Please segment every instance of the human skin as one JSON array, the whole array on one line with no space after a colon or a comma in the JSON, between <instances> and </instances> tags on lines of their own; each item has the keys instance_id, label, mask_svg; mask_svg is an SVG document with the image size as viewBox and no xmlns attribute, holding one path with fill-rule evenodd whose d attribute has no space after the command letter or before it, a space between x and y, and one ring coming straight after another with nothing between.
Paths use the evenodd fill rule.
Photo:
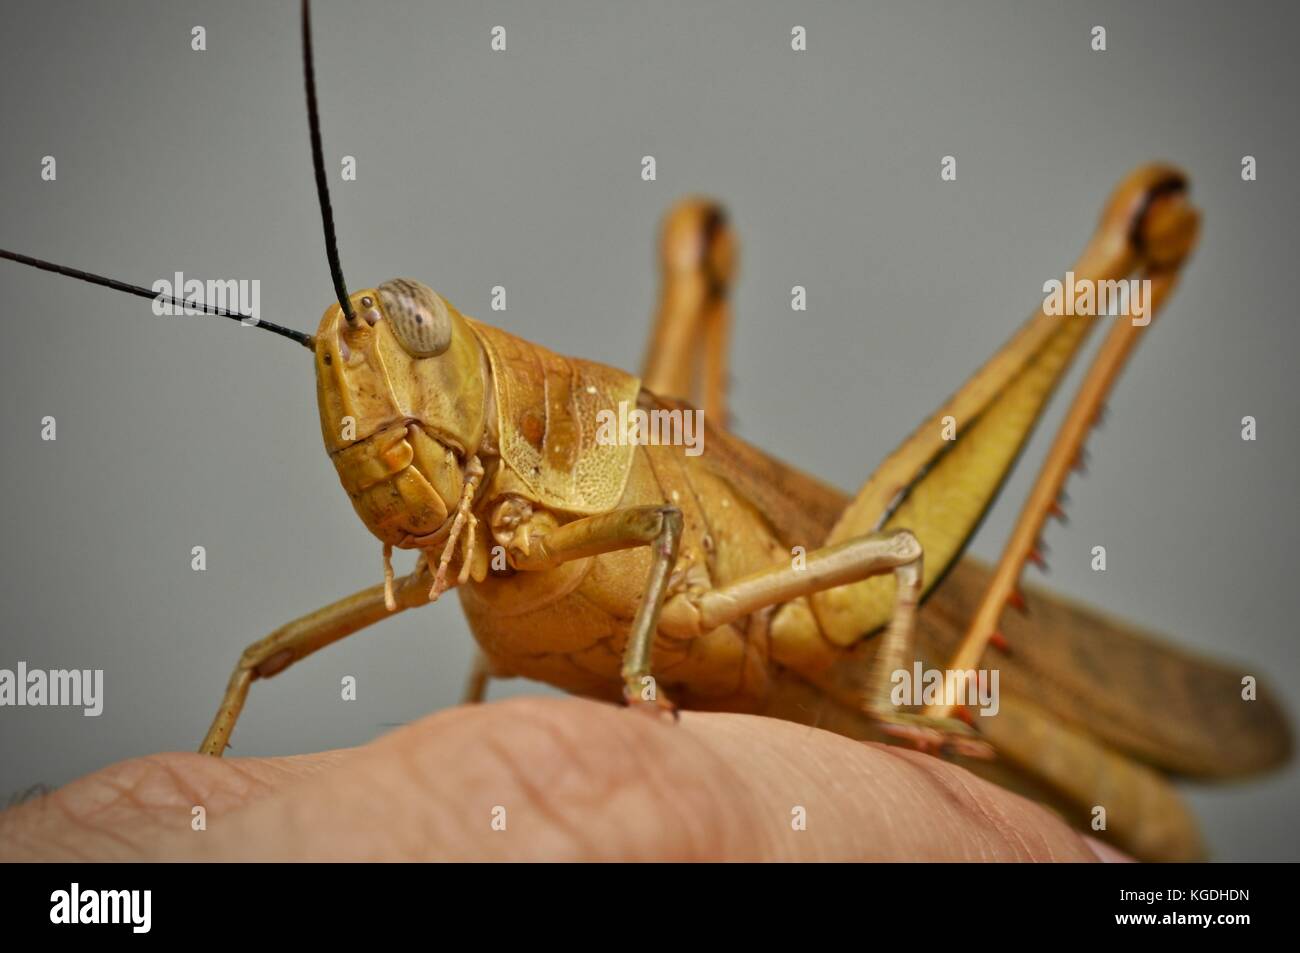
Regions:
<instances>
[{"instance_id":1,"label":"human skin","mask_svg":"<svg viewBox=\"0 0 1300 953\"><path fill-rule=\"evenodd\" d=\"M818 729L756 716L684 712L678 722L575 698L531 698L450 709L409 724L359 748L288 757L219 759L188 753L158 754L116 764L0 814L0 860L507 860L560 861L811 860L1091 861L1118 856L1068 827L1049 811L937 758L883 745L858 743ZM195 806L206 811L206 830L192 830ZM795 831L796 807L803 807L807 827ZM505 830L493 827L504 807Z\"/></svg>"}]
</instances>

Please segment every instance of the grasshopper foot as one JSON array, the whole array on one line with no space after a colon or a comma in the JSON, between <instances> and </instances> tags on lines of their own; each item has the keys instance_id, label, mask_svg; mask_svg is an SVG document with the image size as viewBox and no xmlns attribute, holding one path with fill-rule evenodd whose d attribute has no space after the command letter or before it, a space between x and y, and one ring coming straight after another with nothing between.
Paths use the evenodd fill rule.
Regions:
<instances>
[{"instance_id":1,"label":"grasshopper foot","mask_svg":"<svg viewBox=\"0 0 1300 953\"><path fill-rule=\"evenodd\" d=\"M992 746L978 736L975 730L961 720L906 713L891 712L883 715L874 715L883 732L899 739L917 750L932 754L953 755L989 760L996 756Z\"/></svg>"},{"instance_id":2,"label":"grasshopper foot","mask_svg":"<svg viewBox=\"0 0 1300 953\"><path fill-rule=\"evenodd\" d=\"M669 720L676 724L680 718L678 706L664 694L656 690L648 692L640 686L625 685L623 692L624 702L630 710L640 712L662 720Z\"/></svg>"}]
</instances>

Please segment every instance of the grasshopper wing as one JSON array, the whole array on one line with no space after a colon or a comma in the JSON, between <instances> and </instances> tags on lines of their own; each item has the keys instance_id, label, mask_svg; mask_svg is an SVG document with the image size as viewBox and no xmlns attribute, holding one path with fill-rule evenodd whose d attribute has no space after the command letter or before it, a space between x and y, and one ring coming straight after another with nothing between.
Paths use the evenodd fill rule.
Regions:
<instances>
[{"instance_id":1,"label":"grasshopper wing","mask_svg":"<svg viewBox=\"0 0 1300 953\"><path fill-rule=\"evenodd\" d=\"M1159 637L1054 594L1028 587L1024 594L1028 613L1006 612L1001 627L1012 649L1008 655L991 649L983 664L999 668L1002 691L1054 714L1057 718L1136 758L1167 771L1194 776L1225 778L1258 772L1286 762L1292 750L1288 721L1272 694L1257 684L1254 700L1247 700L1243 679L1253 675L1251 668L1213 660L1163 642ZM989 582L989 569L967 557L952 570L927 605L924 615L930 618L925 654L942 659L951 651Z\"/></svg>"}]
</instances>

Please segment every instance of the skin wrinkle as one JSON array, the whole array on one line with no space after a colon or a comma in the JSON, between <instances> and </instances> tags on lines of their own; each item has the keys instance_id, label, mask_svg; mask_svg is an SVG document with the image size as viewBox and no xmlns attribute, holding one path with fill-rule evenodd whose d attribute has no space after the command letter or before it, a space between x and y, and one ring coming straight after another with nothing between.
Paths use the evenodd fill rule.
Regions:
<instances>
[{"instance_id":1,"label":"skin wrinkle","mask_svg":"<svg viewBox=\"0 0 1300 953\"><path fill-rule=\"evenodd\" d=\"M612 805L629 796L634 803L639 799L647 801L649 809L658 812L672 803L653 797L641 786L654 787L654 771L647 772L643 769L653 760L647 755L638 758L629 748L623 748L620 742L631 741L635 750L643 747L642 743L626 738L626 732L619 730L622 726L615 725L612 739L615 743L608 746L608 751L602 750L601 755L612 755L614 759L608 766L613 782L604 786L604 791L595 793L584 807L598 814L602 808L608 811ZM618 855L606 845L616 842L602 839L592 854L610 859ZM574 757L581 771L589 771L596 766L583 763L581 758ZM632 841L625 848L625 852L641 853L636 842ZM557 737L563 737L563 732L559 732ZM581 785L586 788L586 779Z\"/></svg>"},{"instance_id":2,"label":"skin wrinkle","mask_svg":"<svg viewBox=\"0 0 1300 953\"><path fill-rule=\"evenodd\" d=\"M563 828L567 836L552 848L552 853L562 850L563 856L578 855L588 838L583 838L565 818L564 813L551 807L548 801L555 800L568 805L575 803L597 805L610 799L612 790L625 783L623 779L633 774L625 766L615 764L607 757L595 759L606 763L605 772L566 740L573 728L571 721L555 725L543 710L520 712L510 719L496 719L476 749L487 748L498 756L490 762L506 768L506 782L502 782L498 772L487 771L478 787L487 789L491 795L484 805L483 822L485 829L488 822L487 807L498 802L505 804L515 820L510 830L518 829L518 811L512 806L511 787L520 787L532 805L543 811L553 827ZM593 791L589 783L580 783L573 791L561 790L560 782L567 776L598 781ZM617 755L620 745L607 742L599 735L593 740L599 753ZM541 725L547 729L539 733L532 731Z\"/></svg>"},{"instance_id":3,"label":"skin wrinkle","mask_svg":"<svg viewBox=\"0 0 1300 953\"><path fill-rule=\"evenodd\" d=\"M982 820L980 809L971 812L969 805L964 804L957 792L945 779L939 778L938 792L941 796L932 799L944 816L949 819L952 826L959 826L972 817L977 821ZM907 766L909 775L917 781L919 787L933 787L936 779L924 755L918 757L916 752L904 751L896 753L899 761ZM973 828L979 839L977 860L997 860L999 855L996 846L988 831L977 824ZM970 788L964 787L960 791L971 794ZM937 829L942 830L944 826L936 824Z\"/></svg>"},{"instance_id":4,"label":"skin wrinkle","mask_svg":"<svg viewBox=\"0 0 1300 953\"><path fill-rule=\"evenodd\" d=\"M939 773L932 770L923 757L912 757L916 753L908 751L906 757L910 765L919 771L928 789L942 797L931 797L943 805L946 817L950 819L950 826L975 831L978 837L977 852L971 860L1028 860L1037 856L1015 831L1007 844L999 844L999 840L1008 830L1007 826L990 823L994 820L982 803L988 786L979 781L979 787L966 783L967 771ZM969 781L977 781L972 774Z\"/></svg>"},{"instance_id":5,"label":"skin wrinkle","mask_svg":"<svg viewBox=\"0 0 1300 953\"><path fill-rule=\"evenodd\" d=\"M197 796L194 782L173 764L155 755L143 758L143 764L152 771L142 772L137 780L135 789L142 795L141 800L150 801L145 795L164 795L157 803L171 803L188 801L192 805L203 803ZM175 790L169 791L166 784L158 785L157 780L163 780L170 783ZM231 777L242 777L237 773Z\"/></svg>"},{"instance_id":6,"label":"skin wrinkle","mask_svg":"<svg viewBox=\"0 0 1300 953\"><path fill-rule=\"evenodd\" d=\"M884 746L862 744L809 727L748 715L689 712L676 724L589 700L521 699L452 709L398 729L361 748L286 759L216 761L195 755L161 755L116 766L51 794L53 810L25 804L0 815L0 859L430 859L758 860L941 859L1096 860L1083 839L1052 814L940 760ZM189 830L188 801L231 799L201 834ZM507 832L490 831L490 807L502 803L509 811ZM808 808L808 830L791 830L791 808L798 803Z\"/></svg>"},{"instance_id":7,"label":"skin wrinkle","mask_svg":"<svg viewBox=\"0 0 1300 953\"><path fill-rule=\"evenodd\" d=\"M767 755L776 761L775 770L739 779L740 788L749 794L747 806L755 815L751 821L764 848L757 855L787 860L793 856L788 838L777 834L796 835L791 827L792 809L798 803L808 811L810 827L821 812L814 799L796 793L816 790L817 786L804 767L795 759L780 751L770 751ZM734 726L723 725L723 733L735 736ZM774 806L763 812L761 807L764 801Z\"/></svg>"},{"instance_id":8,"label":"skin wrinkle","mask_svg":"<svg viewBox=\"0 0 1300 953\"><path fill-rule=\"evenodd\" d=\"M868 745L869 750L889 759L877 767L868 767L866 763L858 764L855 776L870 785L875 780L882 800L876 811L879 816L888 817L905 814L918 798L926 780L924 774L906 760L897 760L889 749L881 745ZM921 846L917 859L927 859L935 844L944 842L943 814L928 808L914 823ZM906 856L906 831L886 825L885 829L889 856ZM894 778L881 780L880 767L884 767Z\"/></svg>"},{"instance_id":9,"label":"skin wrinkle","mask_svg":"<svg viewBox=\"0 0 1300 953\"><path fill-rule=\"evenodd\" d=\"M548 798L542 787L530 780L527 772L509 745L493 737L488 737L483 745L486 750L496 755L498 762L505 768L510 779L523 796L524 804L550 823L561 834L561 841L568 840L570 844L569 849L562 851L562 856L581 857L584 852L583 848L587 848L595 855L599 856L599 845L588 841L578 825L570 822L563 811L548 804ZM510 807L506 806L507 830L509 819Z\"/></svg>"},{"instance_id":10,"label":"skin wrinkle","mask_svg":"<svg viewBox=\"0 0 1300 953\"><path fill-rule=\"evenodd\" d=\"M734 807L736 800L735 792L746 791L747 779L735 770L706 743L701 744L697 736L691 735L691 743L701 755L713 762L707 771L696 771L686 776L684 783L652 768L644 773L646 784L677 817L680 828L684 828L685 856L697 860L746 859L754 853L751 849L752 837L745 832L753 829ZM660 733L675 755L686 752L677 737ZM694 713L681 713L682 722L693 722L698 716ZM658 727L672 733L679 726L661 723Z\"/></svg>"},{"instance_id":11,"label":"skin wrinkle","mask_svg":"<svg viewBox=\"0 0 1300 953\"><path fill-rule=\"evenodd\" d=\"M961 774L953 774L951 782L969 796L968 801L989 824L992 830L1005 834L1021 845L1027 857L1035 854L1028 841L1003 812L997 807L995 802L989 801L973 788ZM1050 845L1042 844L1048 851L1048 859L1052 859Z\"/></svg>"},{"instance_id":12,"label":"skin wrinkle","mask_svg":"<svg viewBox=\"0 0 1300 953\"><path fill-rule=\"evenodd\" d=\"M406 814L407 793L412 787L425 793L424 810L402 824L393 826L392 832L400 831L405 827L412 828L410 838L393 837L391 832L376 831L376 841L381 834L390 839L398 857L403 860L419 860L418 845L422 843L437 842L439 837L451 834L442 822L451 806L437 780L436 766L427 764L419 748L398 746L389 770L368 773L375 790L359 792L362 798L368 798L372 803L383 805L385 814L391 811L396 818L400 810ZM366 847L378 858L384 854L374 845ZM355 782L349 779L349 788L355 790Z\"/></svg>"},{"instance_id":13,"label":"skin wrinkle","mask_svg":"<svg viewBox=\"0 0 1300 953\"><path fill-rule=\"evenodd\" d=\"M382 771L371 771L350 758L331 774L336 782L328 789L328 798L311 797L310 785L300 783L288 786L261 802L254 802L228 819L224 838L215 846L218 859L241 859L251 855L245 844L257 845L252 855L258 859L276 860L290 857L315 860L405 858L414 825L404 817L399 821L402 793L410 784L394 784L394 775L405 777L404 766L394 758ZM272 831L280 843L268 846L264 830ZM425 796L431 808L437 805L436 789ZM338 816L353 819L351 824L337 824ZM375 824L376 815L394 823ZM435 817L441 812L430 809L429 816Z\"/></svg>"},{"instance_id":14,"label":"skin wrinkle","mask_svg":"<svg viewBox=\"0 0 1300 953\"><path fill-rule=\"evenodd\" d=\"M456 837L456 831L447 821L456 815L457 804L441 780L436 763L429 760L417 746L388 746L394 755L386 765L372 765L377 759L370 756L344 770L342 781L348 801L361 816L363 823L354 825L338 845L331 845L330 857L346 860L356 856L369 860L392 856L409 861L426 859L426 845ZM299 834L311 850L315 845L314 827L331 824L332 813L326 805L319 804L311 826L299 825ZM293 805L287 801L284 806L291 810Z\"/></svg>"},{"instance_id":15,"label":"skin wrinkle","mask_svg":"<svg viewBox=\"0 0 1300 953\"><path fill-rule=\"evenodd\" d=\"M78 828L92 832L93 836L110 840L127 856L147 850L151 839L170 833L169 821L189 824L191 806L201 802L186 793L194 786L178 768L156 755L118 766L117 770L106 772L97 779L103 791L111 793L110 797L98 799L89 810L78 810L76 803L78 792L56 792L54 804L69 818L74 818ZM146 821L129 827L132 817L146 817Z\"/></svg>"},{"instance_id":16,"label":"skin wrinkle","mask_svg":"<svg viewBox=\"0 0 1300 953\"><path fill-rule=\"evenodd\" d=\"M328 752L329 764L324 773L339 780L331 790L332 797L322 804L298 793L311 779L286 786L261 803L255 802L228 820L230 831L227 841L219 844L218 855L232 860L249 856L247 850L240 850L240 843L253 843L264 850L255 822L250 822L250 811L260 812L260 824L273 830L283 841L278 851L258 855L266 859L301 858L328 859L418 859L412 851L413 835L422 830L429 838L447 838L455 834L437 823L449 812L440 804L442 792L434 777L423 783L427 773L407 763L419 750L398 747L395 757L383 759L378 769L365 764L367 753L388 752L391 735L380 739L367 749ZM407 794L413 787L420 791L422 812L397 822L398 810L410 800ZM361 823L325 841L320 833L335 830L339 814L364 819ZM460 724L464 711L455 708L439 716L437 725L429 724L424 733L433 734L439 726ZM390 826L374 826L375 814L393 821ZM379 813L374 810L376 804L384 806ZM264 762L249 762L260 767Z\"/></svg>"},{"instance_id":17,"label":"skin wrinkle","mask_svg":"<svg viewBox=\"0 0 1300 953\"><path fill-rule=\"evenodd\" d=\"M8 845L0 854L3 859L22 859L36 857L40 831L51 827L47 822L50 811L62 815L72 831L58 830L53 839L56 846L63 849L68 859L84 859L79 849L63 845L63 838L81 829L81 821L51 796L42 800L40 808L23 805L23 810L11 809L0 815L0 845ZM27 820L34 813L39 816L35 823L15 820L16 816ZM86 844L86 838L71 838L84 851ZM93 828L85 832L94 837Z\"/></svg>"},{"instance_id":18,"label":"skin wrinkle","mask_svg":"<svg viewBox=\"0 0 1300 953\"><path fill-rule=\"evenodd\" d=\"M680 783L667 790L661 772L665 752L655 750L667 746L667 752L678 753L672 746L683 739L671 725L647 726L634 721L629 725L625 719L598 724L599 735L588 730L585 746L573 744L573 721L556 721L544 711L538 723L549 726L548 737L570 761L558 775L557 782L578 781L578 790L570 792L571 784L541 785L556 788L552 796L565 806L565 813L590 814L589 824L622 797L630 794L635 801L643 801L640 811L651 810L661 816L660 828L670 831L679 829L682 819L678 804L681 793ZM588 838L594 848L592 854L609 854L610 837ZM542 758L549 765L563 763L561 759ZM626 849L639 853L638 844L631 842ZM585 754L582 747L595 749L595 757ZM687 847L696 842L696 838L686 838ZM581 825L576 817L568 826ZM575 833L575 842L581 843L583 838ZM617 825L610 833L619 834ZM630 713L637 717L646 717L640 713Z\"/></svg>"},{"instance_id":19,"label":"skin wrinkle","mask_svg":"<svg viewBox=\"0 0 1300 953\"><path fill-rule=\"evenodd\" d=\"M92 856L91 845L98 841L106 841L115 847L128 849L127 853L138 846L125 834L121 832L113 825L98 825L93 822L93 815L79 815L66 800L62 800L56 791L50 803L72 827L72 831L60 832L66 837L68 844L67 849L74 859L88 859ZM77 831L88 835L87 839L74 836Z\"/></svg>"},{"instance_id":20,"label":"skin wrinkle","mask_svg":"<svg viewBox=\"0 0 1300 953\"><path fill-rule=\"evenodd\" d=\"M904 761L890 767L892 772L899 775L898 782L881 784L875 809L876 813L883 817L896 816L906 809L909 802L915 797L909 777L910 767ZM934 843L938 839L937 818L933 811L928 811L919 821L916 829L923 832L928 828L933 828L935 832L920 838L922 844ZM884 831L886 854L898 854L900 845L896 830L886 827ZM854 765L854 779L870 775L864 764L858 763ZM863 746L884 753L886 748L872 744Z\"/></svg>"},{"instance_id":21,"label":"skin wrinkle","mask_svg":"<svg viewBox=\"0 0 1300 953\"><path fill-rule=\"evenodd\" d=\"M975 828L979 833L978 860L999 860L999 853L996 843L996 834L1001 832L1001 827L996 827L991 831L979 825L981 821L993 821L992 817L974 801L966 802L956 795L943 800L948 816L959 824L964 817L974 814ZM958 782L941 780L941 784L946 791L955 795ZM961 784L959 790L968 795L973 795L971 788ZM1025 848L1025 857L1032 856L1027 844L1019 840L1019 845Z\"/></svg>"},{"instance_id":22,"label":"skin wrinkle","mask_svg":"<svg viewBox=\"0 0 1300 953\"><path fill-rule=\"evenodd\" d=\"M834 757L831 751L827 750L817 765L830 777L834 779L832 793L836 800L855 797L853 790L859 783L865 782L869 783L871 774L865 763L849 762L846 766L841 759ZM860 809L882 816L888 816L881 813L878 800L871 805L860 805ZM883 836L892 844L896 839L893 831L886 829ZM870 851L873 845L868 842L863 846ZM886 792L888 796L894 796L893 790Z\"/></svg>"},{"instance_id":23,"label":"skin wrinkle","mask_svg":"<svg viewBox=\"0 0 1300 953\"><path fill-rule=\"evenodd\" d=\"M63 811L66 818L73 820L77 827L101 839L106 839L127 850L138 849L138 844L118 825L120 819L146 813L152 806L138 796L138 787L150 767L145 761L123 766L125 770L115 773L107 773L100 781L101 791L108 797L101 797L89 810L77 812L69 798L63 797L61 792L55 792L52 799L53 805ZM142 837L148 832L141 832L138 836Z\"/></svg>"},{"instance_id":24,"label":"skin wrinkle","mask_svg":"<svg viewBox=\"0 0 1300 953\"><path fill-rule=\"evenodd\" d=\"M427 724L427 733L432 738L452 738L454 743L452 758L470 771L458 789L445 784L443 767L427 746L398 744L396 738L385 739L384 747L396 748L408 773L397 775L395 779L399 785L405 776L417 780L416 790L431 791L430 797L438 806L431 819L425 821L426 843L444 842L461 851L467 850L465 827L458 822L457 805L454 798L462 789L476 790L475 778L481 774L485 779L489 776L485 770L490 764L473 760L478 744L458 741L455 731L464 722L465 710L456 710L443 719L432 719ZM406 804L410 796L400 790L392 796L395 803ZM490 802L483 805L485 812L490 806Z\"/></svg>"},{"instance_id":25,"label":"skin wrinkle","mask_svg":"<svg viewBox=\"0 0 1300 953\"><path fill-rule=\"evenodd\" d=\"M982 832L995 845L994 835L1000 835L1020 848L1018 860L1038 857L1046 850L1048 860L1055 858L1051 843L1030 829L1030 838L1026 837L1022 830L999 804L998 799L988 796L992 788L966 771L958 771L942 774L930 771L929 776L949 793L947 800L954 812L974 816L974 829ZM1054 817L1042 807L1020 799L1002 802L1012 806L1021 815L1037 812ZM924 756L912 751L898 752L922 765ZM992 857L998 854L995 846Z\"/></svg>"},{"instance_id":26,"label":"skin wrinkle","mask_svg":"<svg viewBox=\"0 0 1300 953\"><path fill-rule=\"evenodd\" d=\"M469 853L462 845L468 832L461 820L461 809L455 798L465 790L476 791L476 773L489 777L482 769L491 765L477 757L483 741L464 736L459 730L474 713L474 708L461 707L447 711L384 737L369 750L362 749L354 760L342 769L350 779L378 778L388 789L378 803L384 804L384 813L410 818L392 826L400 833L397 839L405 859L427 859L429 844L445 844ZM446 783L448 763L469 771L459 786ZM361 803L374 803L373 794L363 788L358 792ZM453 746L450 752L437 750L440 743ZM424 841L412 836L416 829L424 831Z\"/></svg>"}]
</instances>

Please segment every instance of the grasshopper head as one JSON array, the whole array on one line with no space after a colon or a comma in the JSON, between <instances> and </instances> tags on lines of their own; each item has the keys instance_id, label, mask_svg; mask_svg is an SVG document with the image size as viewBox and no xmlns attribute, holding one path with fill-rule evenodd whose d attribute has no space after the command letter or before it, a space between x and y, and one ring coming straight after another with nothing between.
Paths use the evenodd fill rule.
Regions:
<instances>
[{"instance_id":1,"label":"grasshopper head","mask_svg":"<svg viewBox=\"0 0 1300 953\"><path fill-rule=\"evenodd\" d=\"M326 310L315 339L318 402L324 443L361 518L379 539L396 546L413 546L411 539L437 533L455 511L464 486L467 462L476 454L484 437L487 417L487 359L476 336L458 310L420 282L398 279L349 295L353 316L350 321L337 303Z\"/></svg>"}]
</instances>

